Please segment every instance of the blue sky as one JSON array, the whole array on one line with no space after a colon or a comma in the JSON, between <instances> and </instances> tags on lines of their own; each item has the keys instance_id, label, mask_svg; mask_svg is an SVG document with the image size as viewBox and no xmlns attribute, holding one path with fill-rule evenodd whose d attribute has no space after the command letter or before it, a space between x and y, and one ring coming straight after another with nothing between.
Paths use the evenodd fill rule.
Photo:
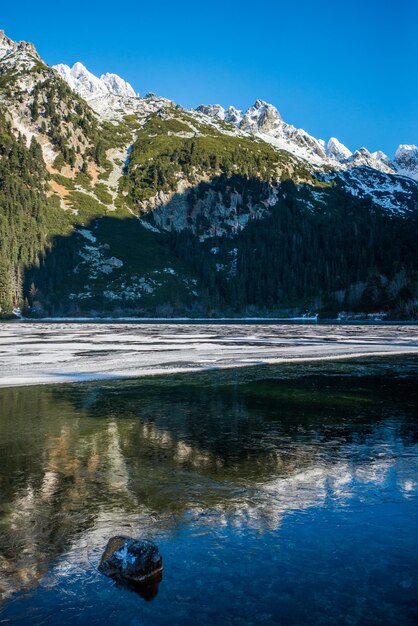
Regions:
<instances>
[{"instance_id":1,"label":"blue sky","mask_svg":"<svg viewBox=\"0 0 418 626\"><path fill-rule=\"evenodd\" d=\"M142 94L151 91L170 98L187 107L205 103L233 104L240 108L246 108L259 98L269 101L279 109L285 120L321 138L337 137L351 149L365 146L371 150L382 149L391 156L399 143L418 143L418 2L414 0L351 0L347 3L342 0L241 2L184 0L180 2L129 0L119 3L88 1L82 3L21 1L4 3L0 11L0 25L11 38L33 41L44 60L49 64L83 62L93 73L116 72L126 79Z\"/></svg>"}]
</instances>

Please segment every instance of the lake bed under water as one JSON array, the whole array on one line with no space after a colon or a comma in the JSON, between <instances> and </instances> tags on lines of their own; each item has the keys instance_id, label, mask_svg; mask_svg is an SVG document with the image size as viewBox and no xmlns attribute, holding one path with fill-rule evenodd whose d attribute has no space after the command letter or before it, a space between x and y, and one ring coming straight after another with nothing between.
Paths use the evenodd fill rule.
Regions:
<instances>
[{"instance_id":1,"label":"lake bed under water","mask_svg":"<svg viewBox=\"0 0 418 626\"><path fill-rule=\"evenodd\" d=\"M393 624L409 626L418 622L418 422L417 357L406 356L332 363L290 364L127 380L0 389L0 623L11 624L190 624ZM152 600L122 588L96 570L108 538L116 533L148 538L157 542L164 559L163 578Z\"/></svg>"}]
</instances>

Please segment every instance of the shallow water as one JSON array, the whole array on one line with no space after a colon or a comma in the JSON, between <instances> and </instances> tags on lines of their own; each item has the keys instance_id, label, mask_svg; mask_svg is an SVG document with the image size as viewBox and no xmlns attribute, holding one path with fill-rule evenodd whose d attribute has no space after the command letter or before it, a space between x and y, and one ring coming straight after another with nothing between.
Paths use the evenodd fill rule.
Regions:
<instances>
[{"instance_id":1,"label":"shallow water","mask_svg":"<svg viewBox=\"0 0 418 626\"><path fill-rule=\"evenodd\" d=\"M418 359L402 357L344 363L276 366L121 381L0 389L0 595L0 623L27 624L231 624L387 624L412 625L418 622L418 391L417 387ZM163 577L153 601L120 587L97 572L97 564L109 536L119 533L155 539L165 559Z\"/></svg>"}]
</instances>

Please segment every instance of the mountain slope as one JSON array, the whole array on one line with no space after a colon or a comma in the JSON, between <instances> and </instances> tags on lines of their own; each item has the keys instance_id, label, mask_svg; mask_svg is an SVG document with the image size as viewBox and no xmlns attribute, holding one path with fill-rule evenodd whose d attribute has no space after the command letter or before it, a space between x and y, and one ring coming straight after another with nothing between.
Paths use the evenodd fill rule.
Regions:
<instances>
[{"instance_id":1,"label":"mountain slope","mask_svg":"<svg viewBox=\"0 0 418 626\"><path fill-rule=\"evenodd\" d=\"M47 67L31 44L13 42L2 33L0 43L0 315L20 305L29 314L236 315L245 314L296 313L312 308L331 315L343 308L368 311L383 307L390 315L416 315L418 258L416 248L418 203L417 150L414 146L400 146L394 159L362 149L352 153L334 137L326 143L286 123L275 107L258 99L246 112L208 104L188 112L168 99L149 94L141 98L124 79L109 73L97 78L80 63Z\"/></svg>"}]
</instances>

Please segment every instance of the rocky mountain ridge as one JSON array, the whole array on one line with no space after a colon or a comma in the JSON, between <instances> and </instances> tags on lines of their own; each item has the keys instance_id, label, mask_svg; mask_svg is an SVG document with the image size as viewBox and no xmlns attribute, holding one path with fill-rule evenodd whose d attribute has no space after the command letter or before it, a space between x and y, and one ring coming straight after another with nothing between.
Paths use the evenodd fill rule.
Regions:
<instances>
[{"instance_id":1,"label":"rocky mountain ridge","mask_svg":"<svg viewBox=\"0 0 418 626\"><path fill-rule=\"evenodd\" d=\"M116 74L108 73L104 74L98 78L88 71L82 63L76 62L72 68L64 64L60 64L52 66L69 85L73 89L79 93L87 101L94 98L110 94L124 98L135 98L137 95L131 85Z\"/></svg>"},{"instance_id":2,"label":"rocky mountain ridge","mask_svg":"<svg viewBox=\"0 0 418 626\"><path fill-rule=\"evenodd\" d=\"M80 63L47 67L32 44L11 41L4 33L0 35L0 273L0 313L20 305L32 313L67 314L111 312L154 315L295 311L305 308L375 307L386 301L391 310L414 311L417 263L414 240L417 231L418 185L413 176L418 158L416 146L399 146L394 159L362 149L352 153L334 137L326 143L286 123L275 107L259 99L246 111L207 104L190 111L153 93L140 97L128 82L114 74L93 75Z\"/></svg>"},{"instance_id":3,"label":"rocky mountain ridge","mask_svg":"<svg viewBox=\"0 0 418 626\"><path fill-rule=\"evenodd\" d=\"M418 180L418 148L414 145L400 145L392 160L381 151L371 152L363 146L353 153L336 138L332 136L327 142L315 138L305 131L286 123L277 109L273 105L259 99L244 112L230 105L226 110L220 105L200 105L196 111L217 121L223 121L234 125L244 132L257 136L281 149L287 150L296 156L303 159L315 168L328 167L347 169L354 167L368 167L387 173L403 175ZM103 75L99 78L90 73L81 63L75 63L72 69L65 65L53 66L75 91L88 101L93 100L92 106L100 113L104 112L99 99L112 95L120 97L124 101L117 104L130 110L134 104L129 100L138 96L129 83L114 74Z\"/></svg>"},{"instance_id":4,"label":"rocky mountain ridge","mask_svg":"<svg viewBox=\"0 0 418 626\"><path fill-rule=\"evenodd\" d=\"M276 107L261 100L256 100L255 104L247 109L244 114L231 107L225 110L219 105L201 105L197 110L208 116L232 122L239 128L261 138L279 148L284 149L305 160L315 168L331 167L339 169L350 169L354 167L368 167L387 173L405 175L418 181L418 148L414 145L400 145L397 150L392 161L382 150L371 153L364 146L353 153L336 138L332 136L327 143L323 140L315 138L302 129L297 128L285 122ZM235 115L231 118L231 109Z\"/></svg>"}]
</instances>

